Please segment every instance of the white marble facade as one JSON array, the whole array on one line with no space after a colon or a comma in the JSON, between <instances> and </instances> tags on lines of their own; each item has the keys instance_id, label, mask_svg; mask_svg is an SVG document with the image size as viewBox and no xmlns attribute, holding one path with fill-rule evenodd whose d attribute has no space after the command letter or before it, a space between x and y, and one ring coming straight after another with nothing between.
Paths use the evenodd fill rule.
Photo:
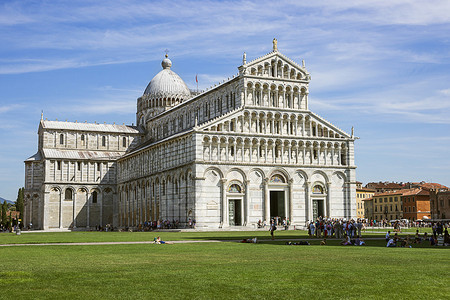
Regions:
<instances>
[{"instance_id":1,"label":"white marble facade","mask_svg":"<svg viewBox=\"0 0 450 300\"><path fill-rule=\"evenodd\" d=\"M245 54L238 74L200 93L191 92L180 77L171 70L172 62L166 57L162 63L163 70L154 77L137 103L137 126L103 125L102 130L96 131L98 124L59 122L41 120L38 153L26 161L26 221L36 224L35 228L104 226L108 224L118 227L134 227L152 220L177 220L185 226L189 219L195 219L198 227L207 229L230 228L237 226L255 227L256 223L276 216L289 218L292 224L304 225L306 221L319 216L352 218L356 216L356 203L354 149L354 137L308 110L308 85L311 78L303 62L300 66L279 52L275 39L273 51L248 63ZM85 145L81 146L81 134L85 134ZM72 191L72 198L65 194L68 188ZM81 154L80 147L89 154ZM94 191L96 202L92 201Z\"/></svg>"}]
</instances>

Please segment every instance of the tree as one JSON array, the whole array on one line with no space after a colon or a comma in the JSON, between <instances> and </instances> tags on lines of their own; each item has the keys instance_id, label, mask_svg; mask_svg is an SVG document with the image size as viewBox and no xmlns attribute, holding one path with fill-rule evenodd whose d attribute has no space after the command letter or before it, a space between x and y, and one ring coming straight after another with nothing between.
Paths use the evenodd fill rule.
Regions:
<instances>
[{"instance_id":1,"label":"tree","mask_svg":"<svg viewBox=\"0 0 450 300\"><path fill-rule=\"evenodd\" d=\"M16 211L18 211L20 213L19 218L22 219L23 219L24 205L24 189L23 187L18 190L18 194L16 202Z\"/></svg>"},{"instance_id":2,"label":"tree","mask_svg":"<svg viewBox=\"0 0 450 300\"><path fill-rule=\"evenodd\" d=\"M1 207L1 212L2 224L6 227L8 223L7 220L7 214L8 206L6 201L4 201Z\"/></svg>"}]
</instances>

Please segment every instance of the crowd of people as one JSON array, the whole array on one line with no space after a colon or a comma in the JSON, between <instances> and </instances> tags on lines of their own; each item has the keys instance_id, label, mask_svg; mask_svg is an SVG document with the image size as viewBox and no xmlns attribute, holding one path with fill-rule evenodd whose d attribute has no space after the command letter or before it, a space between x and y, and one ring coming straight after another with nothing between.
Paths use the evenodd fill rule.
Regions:
<instances>
[{"instance_id":1,"label":"crowd of people","mask_svg":"<svg viewBox=\"0 0 450 300\"><path fill-rule=\"evenodd\" d=\"M419 220L411 221L405 219L397 220L391 220L385 219L377 221L377 220L362 219L362 221L365 227L379 227L377 228L393 227L400 232L401 228L404 228L424 227L428 227L432 226L432 222Z\"/></svg>"},{"instance_id":2,"label":"crowd of people","mask_svg":"<svg viewBox=\"0 0 450 300\"><path fill-rule=\"evenodd\" d=\"M345 218L336 218L330 219L318 217L315 221L309 221L306 225L308 232L309 237L312 238L314 237L319 238L323 237L326 238L330 237L341 238L345 235L351 238L358 236L360 237L362 232L364 228L364 225L361 219L353 220L348 220Z\"/></svg>"},{"instance_id":3,"label":"crowd of people","mask_svg":"<svg viewBox=\"0 0 450 300\"><path fill-rule=\"evenodd\" d=\"M269 230L273 225L277 226L281 226L286 230L288 230L290 225L290 221L289 218L284 217L284 218L279 217L277 216L278 217L273 217L270 221L270 225ZM267 226L267 224L265 220L262 222L260 218L257 223L257 228L264 228L264 230Z\"/></svg>"},{"instance_id":4,"label":"crowd of people","mask_svg":"<svg viewBox=\"0 0 450 300\"><path fill-rule=\"evenodd\" d=\"M142 232L149 231L165 229L177 229L181 228L186 229L186 227L185 227L181 225L180 224L179 220L174 220L170 221L169 219L165 220L161 219L162 220L152 221L146 221L142 224L138 224L137 228L134 228L134 231L138 231ZM195 219L189 219L187 228L193 229L195 229L196 223ZM131 228L124 227L123 231L131 231Z\"/></svg>"}]
</instances>

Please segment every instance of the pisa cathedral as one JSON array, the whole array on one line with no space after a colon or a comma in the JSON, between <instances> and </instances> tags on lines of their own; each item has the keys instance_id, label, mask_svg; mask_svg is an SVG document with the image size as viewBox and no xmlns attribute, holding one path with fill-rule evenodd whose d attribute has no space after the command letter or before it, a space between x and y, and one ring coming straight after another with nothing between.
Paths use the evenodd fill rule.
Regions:
<instances>
[{"instance_id":1,"label":"pisa cathedral","mask_svg":"<svg viewBox=\"0 0 450 300\"><path fill-rule=\"evenodd\" d=\"M311 78L303 63L298 64L279 52L274 39L272 52L248 62L245 53L238 74L200 93L189 90L184 81L171 69L173 63L167 56L162 62L162 69L149 83L142 96L137 99L136 126L109 124L51 121L41 118L38 131L38 152L25 161L25 223L35 229L70 228L88 229L109 224L115 227L136 227L146 221L165 220L178 220L183 227L191 220L196 220L197 227L205 229L230 228L237 226L253 228L259 220L268 222L273 217L288 218L293 225L300 225L319 216L352 218L356 216L356 205L354 149L354 135L345 132L308 109L308 85Z\"/></svg>"}]
</instances>

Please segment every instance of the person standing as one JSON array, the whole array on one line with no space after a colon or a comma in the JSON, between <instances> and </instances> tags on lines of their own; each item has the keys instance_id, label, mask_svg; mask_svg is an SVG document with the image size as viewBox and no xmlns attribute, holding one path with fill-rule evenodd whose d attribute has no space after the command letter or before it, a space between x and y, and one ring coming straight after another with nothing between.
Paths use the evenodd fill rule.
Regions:
<instances>
[{"instance_id":1,"label":"person standing","mask_svg":"<svg viewBox=\"0 0 450 300\"><path fill-rule=\"evenodd\" d=\"M272 218L271 223L270 229L271 239L274 240L274 232L276 229L276 224L274 218L273 220Z\"/></svg>"},{"instance_id":2,"label":"person standing","mask_svg":"<svg viewBox=\"0 0 450 300\"><path fill-rule=\"evenodd\" d=\"M357 236L361 237L359 236L361 236L361 232L363 225L363 224L359 218L356 225L357 231Z\"/></svg>"},{"instance_id":3,"label":"person standing","mask_svg":"<svg viewBox=\"0 0 450 300\"><path fill-rule=\"evenodd\" d=\"M315 226L313 221L312 221L309 226L310 230L311 237L314 237L315 233Z\"/></svg>"}]
</instances>

